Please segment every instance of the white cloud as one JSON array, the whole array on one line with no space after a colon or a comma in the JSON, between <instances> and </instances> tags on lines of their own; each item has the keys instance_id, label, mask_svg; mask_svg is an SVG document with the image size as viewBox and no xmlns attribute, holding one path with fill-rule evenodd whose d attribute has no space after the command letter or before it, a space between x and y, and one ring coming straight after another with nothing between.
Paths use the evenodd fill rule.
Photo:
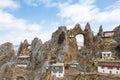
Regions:
<instances>
[{"instance_id":1,"label":"white cloud","mask_svg":"<svg viewBox=\"0 0 120 80\"><path fill-rule=\"evenodd\" d=\"M3 11L0 11L0 30L10 30L23 31L27 30L34 31L39 31L40 29L40 25L36 24L31 24L26 21L27 20L22 19L18 19L16 18L12 15Z\"/></svg>"},{"instance_id":2,"label":"white cloud","mask_svg":"<svg viewBox=\"0 0 120 80\"><path fill-rule=\"evenodd\" d=\"M56 6L56 2L52 2L52 0L24 0L24 2L28 5L35 7L39 6L40 5L44 5L50 7Z\"/></svg>"},{"instance_id":3,"label":"white cloud","mask_svg":"<svg viewBox=\"0 0 120 80\"><path fill-rule=\"evenodd\" d=\"M0 11L0 32L4 32L0 34L1 39L0 40L0 44L7 42L11 42L15 44L16 45L17 45L22 41L24 41L24 39L27 39L30 44L31 42L34 38L34 37L38 37L44 42L50 39L51 35L51 32L45 32L41 30L41 27L44 27L40 24L30 23L26 20L22 19L18 19L11 14L9 13L3 12L5 11Z\"/></svg>"},{"instance_id":4,"label":"white cloud","mask_svg":"<svg viewBox=\"0 0 120 80\"><path fill-rule=\"evenodd\" d=\"M105 7L105 10L101 12L99 7L96 6L95 3L96 0L80 0L80 1L73 4L61 4L59 7L60 12L58 14L65 22L67 24L72 24L70 23L74 24L79 23L83 25L84 25L88 22L90 22L90 23L92 27L93 28L95 28L92 30L96 30L96 28L100 26L97 26L102 24L103 26L103 27L107 28L105 27L109 28L106 30L113 28L112 26L114 25L120 24L120 4L119 6L120 0L118 0L114 3L112 4L114 5L107 6L107 9ZM108 9L108 8L112 6L113 7L112 9ZM113 26L115 27L117 26Z\"/></svg>"},{"instance_id":5,"label":"white cloud","mask_svg":"<svg viewBox=\"0 0 120 80\"><path fill-rule=\"evenodd\" d=\"M37 36L38 36L38 35L40 31L41 25L39 24L34 24L30 23L23 19L18 19L16 18L12 15L3 11L1 11L0 14L0 19L4 19L2 20L0 20L0 31L4 31L5 32L0 34L0 35L2 38L1 40L0 38L0 43L7 42L11 42L15 44L19 44L19 42L24 40L25 39L29 39L30 40Z\"/></svg>"},{"instance_id":6,"label":"white cloud","mask_svg":"<svg viewBox=\"0 0 120 80\"><path fill-rule=\"evenodd\" d=\"M89 5L95 3L96 0L79 0L80 4L85 5Z\"/></svg>"},{"instance_id":7,"label":"white cloud","mask_svg":"<svg viewBox=\"0 0 120 80\"><path fill-rule=\"evenodd\" d=\"M93 20L95 15L98 11L98 9L96 8L93 7L95 6L88 5L84 6L86 5L74 4L73 5L69 5L61 7L60 9L60 13L59 14L61 17L69 20L69 19L74 23L82 22L89 21Z\"/></svg>"},{"instance_id":8,"label":"white cloud","mask_svg":"<svg viewBox=\"0 0 120 80\"><path fill-rule=\"evenodd\" d=\"M105 10L111 10L116 9L120 9L120 0L116 0L115 4L114 2L113 5L111 5L105 8Z\"/></svg>"},{"instance_id":9,"label":"white cloud","mask_svg":"<svg viewBox=\"0 0 120 80\"><path fill-rule=\"evenodd\" d=\"M13 15L7 12L6 13L4 9L6 8L6 9L10 8L13 9L18 7L18 4L12 0L3 0L3 3L1 0L0 5L0 30L1 34L0 35L1 39L0 40L0 44L7 42L11 42L15 44L16 45L17 45L22 41L24 41L24 39L28 39L29 42L31 42L31 40L35 37L40 37L43 41L44 42L49 39L50 39L51 34L49 33L50 34L45 33L41 30L42 25L41 24L31 23L24 19L19 19L17 18ZM42 31L43 33L41 33Z\"/></svg>"},{"instance_id":10,"label":"white cloud","mask_svg":"<svg viewBox=\"0 0 120 80\"><path fill-rule=\"evenodd\" d=\"M106 23L108 24L111 23L109 24L114 23L115 24L120 22L120 14L119 16L120 12L120 9L115 9L111 11L98 12L100 13L96 14L97 15L95 19L100 23Z\"/></svg>"},{"instance_id":11,"label":"white cloud","mask_svg":"<svg viewBox=\"0 0 120 80\"><path fill-rule=\"evenodd\" d=\"M1 1L0 2L0 9L11 8L18 8L20 6L13 0L3 0Z\"/></svg>"},{"instance_id":12,"label":"white cloud","mask_svg":"<svg viewBox=\"0 0 120 80\"><path fill-rule=\"evenodd\" d=\"M37 7L41 5L44 5L46 7L56 7L61 4L67 2L68 3L69 2L70 3L74 0L65 0L67 1L63 0L24 0L25 3L30 6Z\"/></svg>"},{"instance_id":13,"label":"white cloud","mask_svg":"<svg viewBox=\"0 0 120 80\"><path fill-rule=\"evenodd\" d=\"M17 30L18 31L25 30L25 28L24 25L25 27L24 20L18 19L17 19L13 16L10 14L3 11L0 11L0 30Z\"/></svg>"}]
</instances>

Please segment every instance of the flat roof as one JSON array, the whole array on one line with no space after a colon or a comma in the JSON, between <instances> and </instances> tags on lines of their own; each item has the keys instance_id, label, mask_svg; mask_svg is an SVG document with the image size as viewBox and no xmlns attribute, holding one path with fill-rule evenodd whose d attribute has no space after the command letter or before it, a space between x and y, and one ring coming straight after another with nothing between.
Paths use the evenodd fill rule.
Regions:
<instances>
[{"instance_id":1,"label":"flat roof","mask_svg":"<svg viewBox=\"0 0 120 80\"><path fill-rule=\"evenodd\" d=\"M112 54L112 52L100 52L103 54Z\"/></svg>"},{"instance_id":2,"label":"flat roof","mask_svg":"<svg viewBox=\"0 0 120 80\"><path fill-rule=\"evenodd\" d=\"M116 31L104 31L104 33L107 33L114 32Z\"/></svg>"},{"instance_id":3,"label":"flat roof","mask_svg":"<svg viewBox=\"0 0 120 80\"><path fill-rule=\"evenodd\" d=\"M27 56L26 55L22 56L18 56L18 58L29 58L31 56Z\"/></svg>"},{"instance_id":4,"label":"flat roof","mask_svg":"<svg viewBox=\"0 0 120 80\"><path fill-rule=\"evenodd\" d=\"M98 60L98 62L120 62L120 60Z\"/></svg>"},{"instance_id":5,"label":"flat roof","mask_svg":"<svg viewBox=\"0 0 120 80\"><path fill-rule=\"evenodd\" d=\"M17 64L18 67L27 67L27 65L21 64Z\"/></svg>"},{"instance_id":6,"label":"flat roof","mask_svg":"<svg viewBox=\"0 0 120 80\"><path fill-rule=\"evenodd\" d=\"M57 64L52 64L52 66L64 66L64 63L55 63Z\"/></svg>"}]
</instances>

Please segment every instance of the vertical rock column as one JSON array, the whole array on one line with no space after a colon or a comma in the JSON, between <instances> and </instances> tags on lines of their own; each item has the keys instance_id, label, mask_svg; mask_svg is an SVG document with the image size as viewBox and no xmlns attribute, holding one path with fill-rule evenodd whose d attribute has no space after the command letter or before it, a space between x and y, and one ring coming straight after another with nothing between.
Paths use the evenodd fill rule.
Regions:
<instances>
[{"instance_id":1,"label":"vertical rock column","mask_svg":"<svg viewBox=\"0 0 120 80\"><path fill-rule=\"evenodd\" d=\"M84 43L85 47L89 49L89 48L93 47L91 45L93 42L93 36L94 38L93 33L92 31L89 23L87 23L85 27L84 34Z\"/></svg>"}]
</instances>

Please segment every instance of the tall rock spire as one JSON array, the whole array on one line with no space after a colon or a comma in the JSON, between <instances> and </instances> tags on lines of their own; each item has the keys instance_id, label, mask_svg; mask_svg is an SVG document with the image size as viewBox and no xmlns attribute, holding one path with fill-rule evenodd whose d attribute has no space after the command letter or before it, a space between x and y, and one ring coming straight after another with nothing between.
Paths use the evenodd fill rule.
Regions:
<instances>
[{"instance_id":1,"label":"tall rock spire","mask_svg":"<svg viewBox=\"0 0 120 80\"><path fill-rule=\"evenodd\" d=\"M104 37L103 36L103 29L101 24L99 30L99 31L97 35L98 36Z\"/></svg>"},{"instance_id":2,"label":"tall rock spire","mask_svg":"<svg viewBox=\"0 0 120 80\"><path fill-rule=\"evenodd\" d=\"M85 27L84 34L84 45L88 48L92 47L91 46L90 47L91 43L93 43L93 38L94 36L89 23L87 23Z\"/></svg>"},{"instance_id":3,"label":"tall rock spire","mask_svg":"<svg viewBox=\"0 0 120 80\"><path fill-rule=\"evenodd\" d=\"M23 43L21 42L20 46L18 50L18 55L17 53L18 56L29 55L29 51L28 47L30 46L27 40L25 39Z\"/></svg>"}]
</instances>

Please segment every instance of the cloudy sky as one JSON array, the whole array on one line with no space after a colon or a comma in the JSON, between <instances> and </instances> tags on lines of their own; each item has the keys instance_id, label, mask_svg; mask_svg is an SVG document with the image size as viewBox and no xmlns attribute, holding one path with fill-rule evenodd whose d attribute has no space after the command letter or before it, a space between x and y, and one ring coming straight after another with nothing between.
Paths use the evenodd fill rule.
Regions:
<instances>
[{"instance_id":1,"label":"cloudy sky","mask_svg":"<svg viewBox=\"0 0 120 80\"><path fill-rule=\"evenodd\" d=\"M120 23L120 0L1 0L0 3L0 44L4 43L5 42L11 42L15 44L18 44L25 39L29 39L29 43L34 37L39 37L44 42L50 39L51 37L52 32L53 32L59 27L57 26L64 25L69 27L67 28L72 28L76 23L80 23L83 30L84 28L86 23L89 22L91 25L92 29L94 32L95 34L98 30L100 25L102 25L105 31L114 29L114 27L118 26Z\"/></svg>"}]
</instances>

